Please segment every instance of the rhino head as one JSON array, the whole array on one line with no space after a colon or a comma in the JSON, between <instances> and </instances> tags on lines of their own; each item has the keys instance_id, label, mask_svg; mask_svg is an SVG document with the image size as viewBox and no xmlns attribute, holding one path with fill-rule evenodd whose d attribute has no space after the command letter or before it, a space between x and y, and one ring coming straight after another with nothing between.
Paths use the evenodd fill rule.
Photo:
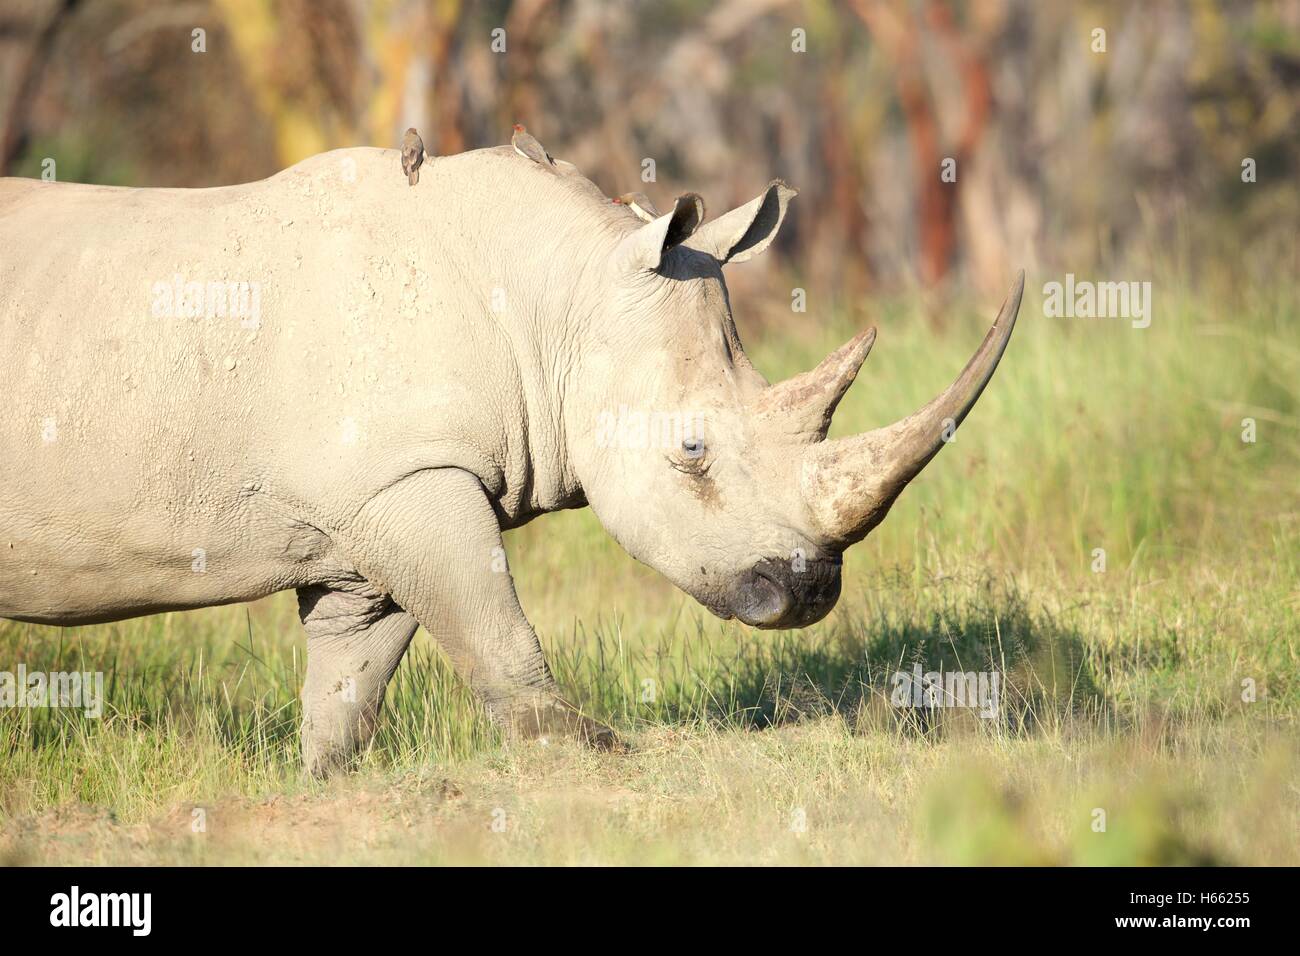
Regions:
<instances>
[{"instance_id":1,"label":"rhino head","mask_svg":"<svg viewBox=\"0 0 1300 956\"><path fill-rule=\"evenodd\" d=\"M874 327L856 336L810 371L772 385L750 364L737 335L722 269L761 253L773 241L796 191L776 180L758 198L703 225L703 204L692 193L677 200L673 211L622 236L601 268L604 293L579 378L579 413L569 417L570 456L588 502L608 531L637 559L653 567L716 614L762 628L803 627L824 617L839 599L843 550L865 537L885 516L903 489L938 452L978 399L1009 341L1024 285L1021 273L982 344L953 384L921 409L898 422L848 438L827 439L832 416L875 341Z\"/></svg>"}]
</instances>

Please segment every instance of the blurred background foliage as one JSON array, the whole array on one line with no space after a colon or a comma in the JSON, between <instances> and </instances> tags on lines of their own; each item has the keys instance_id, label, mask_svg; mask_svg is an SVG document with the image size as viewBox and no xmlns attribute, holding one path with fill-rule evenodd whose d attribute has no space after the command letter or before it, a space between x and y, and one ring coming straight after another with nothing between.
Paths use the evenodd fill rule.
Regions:
<instances>
[{"instance_id":1,"label":"blurred background foliage","mask_svg":"<svg viewBox=\"0 0 1300 956\"><path fill-rule=\"evenodd\" d=\"M1054 2L1030 0L753 0L636 2L600 0L94 0L5 0L0 5L0 173L38 176L44 157L56 159L59 180L154 186L212 186L261 178L320 150L349 145L394 146L407 125L418 127L431 154L506 142L512 122L525 122L556 155L574 162L610 195L641 187L663 205L685 189L701 191L715 214L753 196L771 177L781 176L801 189L798 212L781 235L780 252L741 282L793 266L810 285L844 301L872 289L924 288L937 295L958 284L990 297L1001 293L1014 269L1084 272L1122 260L1149 271L1154 256L1232 249L1248 276L1255 261L1293 269L1299 162L1300 2ZM657 183L640 184L641 160L657 163ZM957 160L956 183L940 182L941 162ZM1242 161L1255 160L1257 183L1242 183ZM194 29L205 30L206 53L192 52ZM493 30L505 30L505 52L493 52ZM1105 30L1105 52L1096 52L1096 29Z\"/></svg>"}]
</instances>

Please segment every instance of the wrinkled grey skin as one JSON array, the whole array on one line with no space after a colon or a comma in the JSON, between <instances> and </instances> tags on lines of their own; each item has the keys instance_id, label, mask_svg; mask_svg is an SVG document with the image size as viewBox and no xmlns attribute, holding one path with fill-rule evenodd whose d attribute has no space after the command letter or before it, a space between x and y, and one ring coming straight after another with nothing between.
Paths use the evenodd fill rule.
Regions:
<instances>
[{"instance_id":1,"label":"wrinkled grey skin","mask_svg":"<svg viewBox=\"0 0 1300 956\"><path fill-rule=\"evenodd\" d=\"M407 186L396 150L350 149L319 155L262 182L211 190L125 189L0 179L0 384L9 406L0 421L0 617L69 626L249 600L296 588L308 640L302 745L307 768L321 775L342 765L371 739L385 687L420 623L504 726L525 737L564 732L609 747L614 735L562 701L504 564L501 533L547 511L588 505L625 549L717 613L763 627L802 626L827 614L839 593L839 554L883 516L921 454L890 472L891 448L934 430L906 422L853 440L824 441L832 410L871 346L866 332L805 376L770 387L745 358L730 314L721 266L761 252L776 234L793 191L776 182L751 204L701 226L697 201L645 225L566 164L548 172L505 147L428 160L416 187ZM178 275L185 281L256 283L260 315L187 317L159 291ZM684 443L611 437L608 420L625 407L703 423Z\"/></svg>"}]
</instances>

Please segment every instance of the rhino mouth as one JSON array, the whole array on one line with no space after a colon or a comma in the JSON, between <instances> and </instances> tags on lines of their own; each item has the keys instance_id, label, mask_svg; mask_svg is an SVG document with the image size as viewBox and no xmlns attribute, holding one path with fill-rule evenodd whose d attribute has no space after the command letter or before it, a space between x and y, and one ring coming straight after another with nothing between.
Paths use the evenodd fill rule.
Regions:
<instances>
[{"instance_id":1,"label":"rhino mouth","mask_svg":"<svg viewBox=\"0 0 1300 956\"><path fill-rule=\"evenodd\" d=\"M734 616L745 624L762 629L802 628L821 620L834 607L840 594L842 559L838 554L804 561L799 564L783 560L763 559L742 575L733 588L726 617Z\"/></svg>"}]
</instances>

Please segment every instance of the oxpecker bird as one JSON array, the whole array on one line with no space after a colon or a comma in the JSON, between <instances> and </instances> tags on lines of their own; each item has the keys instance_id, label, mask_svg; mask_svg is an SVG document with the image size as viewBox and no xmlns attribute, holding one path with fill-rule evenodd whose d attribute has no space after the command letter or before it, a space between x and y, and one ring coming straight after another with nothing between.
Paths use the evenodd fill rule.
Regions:
<instances>
[{"instance_id":1,"label":"oxpecker bird","mask_svg":"<svg viewBox=\"0 0 1300 956\"><path fill-rule=\"evenodd\" d=\"M621 195L612 201L626 206L644 221L649 222L658 217L660 214L646 195L639 192L629 192Z\"/></svg>"},{"instance_id":2,"label":"oxpecker bird","mask_svg":"<svg viewBox=\"0 0 1300 956\"><path fill-rule=\"evenodd\" d=\"M424 151L422 140L416 129L412 127L407 129L401 142L401 159L403 172L407 175L409 185L414 186L418 183L419 175L418 171L423 161Z\"/></svg>"},{"instance_id":3,"label":"oxpecker bird","mask_svg":"<svg viewBox=\"0 0 1300 956\"><path fill-rule=\"evenodd\" d=\"M543 166L554 169L555 161L538 140L527 132L525 126L521 124L514 124L511 144L518 154Z\"/></svg>"}]
</instances>

